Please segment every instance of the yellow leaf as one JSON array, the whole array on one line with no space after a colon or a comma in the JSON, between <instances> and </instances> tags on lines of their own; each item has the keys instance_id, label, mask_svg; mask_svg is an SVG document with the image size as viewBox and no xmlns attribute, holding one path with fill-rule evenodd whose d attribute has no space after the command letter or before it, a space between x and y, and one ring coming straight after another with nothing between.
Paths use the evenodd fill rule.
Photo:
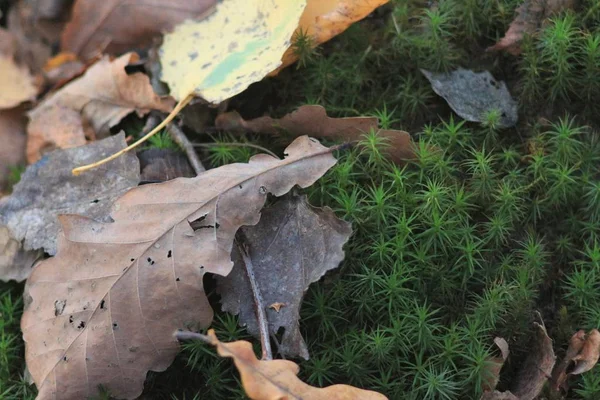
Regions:
<instances>
[{"instance_id":1,"label":"yellow leaf","mask_svg":"<svg viewBox=\"0 0 600 400\"><path fill-rule=\"evenodd\" d=\"M34 84L34 79L26 68L19 66L9 57L0 55L0 87L2 88L0 92L0 109L8 109L16 106L25 101L36 99L37 89Z\"/></svg>"},{"instance_id":2,"label":"yellow leaf","mask_svg":"<svg viewBox=\"0 0 600 400\"><path fill-rule=\"evenodd\" d=\"M214 13L206 19L199 21L187 21L177 26L172 33L165 35L161 50L162 78L170 87L172 96L181 101L192 92L212 103L218 103L243 91L252 83L260 80L280 65L282 55L289 46L291 38L306 4L306 0L225 0L218 4Z\"/></svg>"},{"instance_id":3,"label":"yellow leaf","mask_svg":"<svg viewBox=\"0 0 600 400\"><path fill-rule=\"evenodd\" d=\"M308 0L307 5L301 17L297 32L301 32L308 35L312 40L312 44L316 46L327 41L346 30L351 24L364 18L370 14L373 10L386 3L390 0ZM297 56L293 48L289 48L285 53L282 59L282 65L274 74L297 60Z\"/></svg>"}]
</instances>

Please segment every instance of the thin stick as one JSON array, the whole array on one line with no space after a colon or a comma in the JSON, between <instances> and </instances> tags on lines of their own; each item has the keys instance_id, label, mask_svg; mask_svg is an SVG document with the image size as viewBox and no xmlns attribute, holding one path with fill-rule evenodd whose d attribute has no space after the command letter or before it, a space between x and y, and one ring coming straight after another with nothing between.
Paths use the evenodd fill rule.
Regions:
<instances>
[{"instance_id":1,"label":"thin stick","mask_svg":"<svg viewBox=\"0 0 600 400\"><path fill-rule=\"evenodd\" d=\"M114 154L97 162L72 169L72 175L78 175L82 172L92 169L113 160L121 155L138 146L157 133L176 117L176 116L194 97L193 92L179 102L170 113L163 121L147 134L134 143Z\"/></svg>"},{"instance_id":2,"label":"thin stick","mask_svg":"<svg viewBox=\"0 0 600 400\"><path fill-rule=\"evenodd\" d=\"M262 360L272 360L273 358L270 340L268 321L266 316L264 303L261 292L256 279L251 258L249 254L246 244L240 242L239 238L243 237L240 231L235 241L242 258L251 287L255 305L255 311L259 328L262 353Z\"/></svg>"},{"instance_id":3,"label":"thin stick","mask_svg":"<svg viewBox=\"0 0 600 400\"><path fill-rule=\"evenodd\" d=\"M197 154L192 144L187 137L183 131L174 123L169 123L168 131L171 137L184 151L192 167L197 175L201 173L206 171Z\"/></svg>"},{"instance_id":4,"label":"thin stick","mask_svg":"<svg viewBox=\"0 0 600 400\"><path fill-rule=\"evenodd\" d=\"M209 344L213 344L213 342L209 336L202 334L194 332L188 331L177 331L176 333L176 337L178 341L197 340L199 340Z\"/></svg>"},{"instance_id":5,"label":"thin stick","mask_svg":"<svg viewBox=\"0 0 600 400\"><path fill-rule=\"evenodd\" d=\"M257 149L279 159L277 155L269 150L261 146L249 143L237 143L226 143L191 143L195 147L215 147L220 146L243 147L248 147Z\"/></svg>"}]
</instances>

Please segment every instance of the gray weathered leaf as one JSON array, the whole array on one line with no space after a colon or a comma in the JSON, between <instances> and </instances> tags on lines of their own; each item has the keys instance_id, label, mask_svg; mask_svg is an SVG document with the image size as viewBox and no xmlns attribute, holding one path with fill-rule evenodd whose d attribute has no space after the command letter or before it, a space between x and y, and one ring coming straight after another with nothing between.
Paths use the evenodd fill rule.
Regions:
<instances>
[{"instance_id":1,"label":"gray weathered leaf","mask_svg":"<svg viewBox=\"0 0 600 400\"><path fill-rule=\"evenodd\" d=\"M14 188L12 195L0 200L0 223L6 225L17 240L24 240L24 250L42 249L52 255L56 253L57 234L59 227L57 219L58 214L77 214L100 220L106 220L113 201L139 182L139 162L135 155L128 153L98 168L74 177L71 172L74 167L87 164L115 153L126 146L123 133L97 142L75 148L54 151L27 168L20 181Z\"/></svg>"},{"instance_id":2,"label":"gray weathered leaf","mask_svg":"<svg viewBox=\"0 0 600 400\"><path fill-rule=\"evenodd\" d=\"M12 237L8 228L4 225L0 225L0 280L5 281L14 280L18 282L24 281L30 274L36 260L41 256L40 251L25 251L22 247L21 242Z\"/></svg>"},{"instance_id":3,"label":"gray weathered leaf","mask_svg":"<svg viewBox=\"0 0 600 400\"><path fill-rule=\"evenodd\" d=\"M278 350L282 355L308 357L308 350L299 330L299 312L303 295L311 283L316 282L329 270L337 267L344 257L343 247L352 233L351 224L338 219L330 208L319 209L310 206L304 196L291 196L264 210L260 222L255 226L241 228L248 245L256 279L265 304L270 334L274 335L281 327L286 328ZM218 277L218 290L222 297L223 310L240 315L240 323L247 326L249 332L258 337L259 329L252 299L253 295L243 261L238 251L233 249L234 268L227 277Z\"/></svg>"},{"instance_id":4,"label":"gray weathered leaf","mask_svg":"<svg viewBox=\"0 0 600 400\"><path fill-rule=\"evenodd\" d=\"M447 101L450 107L460 116L468 121L481 122L485 113L497 109L501 114L499 126L504 128L514 126L518 119L517 104L508 91L503 81L496 81L488 71L478 73L460 68L448 73L435 73L422 69L421 71L431 83L433 90Z\"/></svg>"}]
</instances>

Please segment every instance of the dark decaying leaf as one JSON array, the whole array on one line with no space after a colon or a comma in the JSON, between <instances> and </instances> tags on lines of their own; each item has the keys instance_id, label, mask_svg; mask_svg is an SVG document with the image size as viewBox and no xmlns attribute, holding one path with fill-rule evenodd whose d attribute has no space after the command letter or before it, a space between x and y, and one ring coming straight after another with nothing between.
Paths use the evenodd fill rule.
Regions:
<instances>
[{"instance_id":1,"label":"dark decaying leaf","mask_svg":"<svg viewBox=\"0 0 600 400\"><path fill-rule=\"evenodd\" d=\"M511 391L519 400L532 400L536 398L551 375L556 359L552 345L552 341L548 335L543 324L534 322L535 331L534 335L531 339L531 350L527 358L521 367L515 382Z\"/></svg>"},{"instance_id":2,"label":"dark decaying leaf","mask_svg":"<svg viewBox=\"0 0 600 400\"><path fill-rule=\"evenodd\" d=\"M141 174L140 178L141 182L161 182L170 180L179 177L194 177L196 175L185 155L181 152L176 150L151 148L143 151L138 154L140 161Z\"/></svg>"},{"instance_id":3,"label":"dark decaying leaf","mask_svg":"<svg viewBox=\"0 0 600 400\"><path fill-rule=\"evenodd\" d=\"M24 240L24 249L43 249L51 255L56 253L58 226L57 214L77 214L101 220L107 216L113 201L139 182L139 163L134 154L126 154L101 167L80 176L73 176L71 171L74 167L90 163L114 153L127 146L122 133L103 140L72 149L58 150L48 154L35 164L29 166L22 176L21 180L15 187L12 195L0 200L0 223L7 225L16 240Z\"/></svg>"},{"instance_id":4,"label":"dark decaying leaf","mask_svg":"<svg viewBox=\"0 0 600 400\"><path fill-rule=\"evenodd\" d=\"M365 134L373 130L378 131L379 135L387 140L389 145L387 152L390 159L398 163L402 163L414 158L413 145L410 134L406 132L397 130L378 130L378 119L374 117L359 117L333 118L328 116L324 107L316 105L305 105L300 107L295 111L277 120L268 116L258 118L251 120L245 120L235 111L222 114L217 117L215 124L218 129L233 131L246 131L274 136L284 136L296 137L304 135L348 142L359 142Z\"/></svg>"},{"instance_id":5,"label":"dark decaying leaf","mask_svg":"<svg viewBox=\"0 0 600 400\"><path fill-rule=\"evenodd\" d=\"M503 50L515 56L521 54L521 43L525 35L530 35L535 33L542 25L545 20L552 15L569 8L573 8L577 0L526 0L516 9L517 15L510 25L504 37L494 45L488 48L487 51L498 51Z\"/></svg>"},{"instance_id":6,"label":"dark decaying leaf","mask_svg":"<svg viewBox=\"0 0 600 400\"><path fill-rule=\"evenodd\" d=\"M256 279L265 304L270 335L275 335L282 326L285 330L278 351L285 356L300 356L308 360L308 350L299 330L299 314L302 298L310 284L320 279L327 271L337 267L344 257L343 247L352 233L351 224L338 219L330 208L319 209L310 206L304 196L292 195L278 202L273 206L264 210L260 221L257 225L241 228L248 246ZM218 291L222 297L223 310L239 315L240 324L247 326L248 331L259 338L259 329L251 287L241 255L235 248L233 252L234 268L227 277L217 277Z\"/></svg>"},{"instance_id":7,"label":"dark decaying leaf","mask_svg":"<svg viewBox=\"0 0 600 400\"><path fill-rule=\"evenodd\" d=\"M78 54L83 60L104 53L115 54L150 45L153 38L167 31L185 20L199 18L210 14L217 0L171 0L167 3L154 0L105 0L99 1L77 0L74 6L72 18L65 28L61 42L62 50Z\"/></svg>"},{"instance_id":8,"label":"dark decaying leaf","mask_svg":"<svg viewBox=\"0 0 600 400\"><path fill-rule=\"evenodd\" d=\"M309 187L336 163L331 151L312 138L300 137L286 149L287 157L282 160L263 154L252 157L249 163L227 165L207 171L194 178L178 178L159 184L138 186L129 191L114 203L111 214L113 222L101 223L76 215L62 215L57 255L38 264L27 281L25 307L21 322L27 366L39 391L37 400L79 400L97 396L101 384L116 398L134 399L141 394L147 371L163 371L171 364L179 349L176 333L179 329L192 330L209 327L213 312L204 292L202 281L205 272L227 276L233 265L230 256L235 234L241 226L257 224L269 192L279 197L296 186ZM99 170L106 176L116 169L107 165ZM80 175L84 179L90 171Z\"/></svg>"},{"instance_id":9,"label":"dark decaying leaf","mask_svg":"<svg viewBox=\"0 0 600 400\"><path fill-rule=\"evenodd\" d=\"M460 68L448 73L436 73L425 70L420 70L431 83L433 90L447 101L450 107L461 117L469 121L481 122L487 112L496 111L500 113L499 126L504 128L514 126L518 120L517 107L517 102L512 98L503 81L498 81L487 71L477 73L470 70Z\"/></svg>"}]
</instances>

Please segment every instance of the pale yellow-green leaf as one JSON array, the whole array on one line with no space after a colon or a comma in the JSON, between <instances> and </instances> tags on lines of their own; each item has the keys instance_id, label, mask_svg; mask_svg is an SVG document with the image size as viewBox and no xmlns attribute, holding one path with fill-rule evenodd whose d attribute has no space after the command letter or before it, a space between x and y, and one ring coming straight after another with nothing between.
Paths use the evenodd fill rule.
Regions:
<instances>
[{"instance_id":1,"label":"pale yellow-green leaf","mask_svg":"<svg viewBox=\"0 0 600 400\"><path fill-rule=\"evenodd\" d=\"M165 35L160 54L162 69L162 78L169 86L173 97L180 101L192 92L212 103L218 103L243 91L251 84L260 80L280 65L282 56L290 44L291 37L298 24L307 0L224 0L218 4L214 13L204 20L198 21L187 21L177 26L172 33Z\"/></svg>"}]
</instances>

